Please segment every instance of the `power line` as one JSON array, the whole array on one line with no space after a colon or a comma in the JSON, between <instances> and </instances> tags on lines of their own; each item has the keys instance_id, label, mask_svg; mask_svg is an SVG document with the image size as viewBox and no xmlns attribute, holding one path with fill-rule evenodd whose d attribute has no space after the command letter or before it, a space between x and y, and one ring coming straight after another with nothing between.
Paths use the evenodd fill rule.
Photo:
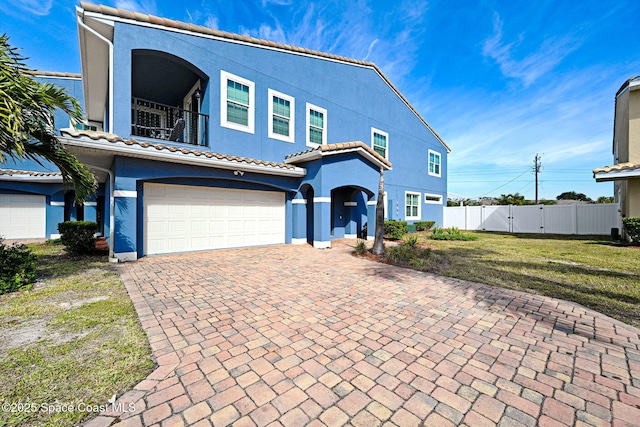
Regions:
<instances>
[{"instance_id":1,"label":"power line","mask_svg":"<svg viewBox=\"0 0 640 427\"><path fill-rule=\"evenodd\" d=\"M482 195L477 198L480 198L486 196L486 195L495 191L499 189L516 180L525 174L529 172L529 169L527 169L519 175L512 179L513 180L508 181L501 185Z\"/></svg>"}]
</instances>

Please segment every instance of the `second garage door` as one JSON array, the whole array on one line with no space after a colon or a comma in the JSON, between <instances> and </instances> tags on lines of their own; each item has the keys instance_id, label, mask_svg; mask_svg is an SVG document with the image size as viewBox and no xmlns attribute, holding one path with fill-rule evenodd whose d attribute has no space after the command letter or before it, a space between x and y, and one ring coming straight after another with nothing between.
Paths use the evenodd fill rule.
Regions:
<instances>
[{"instance_id":1,"label":"second garage door","mask_svg":"<svg viewBox=\"0 0 640 427\"><path fill-rule=\"evenodd\" d=\"M157 254L274 244L281 244L285 242L285 195L281 192L243 190L147 183L144 187L144 236L145 254Z\"/></svg>"},{"instance_id":2,"label":"second garage door","mask_svg":"<svg viewBox=\"0 0 640 427\"><path fill-rule=\"evenodd\" d=\"M0 195L0 237L8 239L22 239L45 238L46 232L46 200L45 196L30 195L16 195Z\"/></svg>"}]
</instances>

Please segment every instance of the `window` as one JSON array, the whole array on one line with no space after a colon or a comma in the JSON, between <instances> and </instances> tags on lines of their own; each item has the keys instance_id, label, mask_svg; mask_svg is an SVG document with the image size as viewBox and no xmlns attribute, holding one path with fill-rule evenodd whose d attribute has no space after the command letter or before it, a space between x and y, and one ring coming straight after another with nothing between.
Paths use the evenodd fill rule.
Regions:
<instances>
[{"instance_id":1,"label":"window","mask_svg":"<svg viewBox=\"0 0 640 427\"><path fill-rule=\"evenodd\" d=\"M295 120L295 99L291 97L268 88L269 109L268 107L269 114L268 135L271 138L293 143L294 142Z\"/></svg>"},{"instance_id":2,"label":"window","mask_svg":"<svg viewBox=\"0 0 640 427\"><path fill-rule=\"evenodd\" d=\"M221 126L250 133L254 133L254 83L221 70Z\"/></svg>"},{"instance_id":3,"label":"window","mask_svg":"<svg viewBox=\"0 0 640 427\"><path fill-rule=\"evenodd\" d=\"M388 159L388 133L379 130L374 128L371 128L372 147L374 151L381 155L383 158Z\"/></svg>"},{"instance_id":4,"label":"window","mask_svg":"<svg viewBox=\"0 0 640 427\"><path fill-rule=\"evenodd\" d=\"M421 197L421 193L405 192L405 220L416 220L421 218L420 201Z\"/></svg>"},{"instance_id":5,"label":"window","mask_svg":"<svg viewBox=\"0 0 640 427\"><path fill-rule=\"evenodd\" d=\"M318 145L327 143L327 112L326 110L308 103L306 104L307 114L307 128L306 137L307 145L313 147Z\"/></svg>"},{"instance_id":6,"label":"window","mask_svg":"<svg viewBox=\"0 0 640 427\"><path fill-rule=\"evenodd\" d=\"M442 204L443 196L441 195L431 194L425 193L424 198L424 203L427 204Z\"/></svg>"},{"instance_id":7,"label":"window","mask_svg":"<svg viewBox=\"0 0 640 427\"><path fill-rule=\"evenodd\" d=\"M429 161L429 165L428 174L434 176L441 177L441 154L432 150L428 150Z\"/></svg>"}]
</instances>

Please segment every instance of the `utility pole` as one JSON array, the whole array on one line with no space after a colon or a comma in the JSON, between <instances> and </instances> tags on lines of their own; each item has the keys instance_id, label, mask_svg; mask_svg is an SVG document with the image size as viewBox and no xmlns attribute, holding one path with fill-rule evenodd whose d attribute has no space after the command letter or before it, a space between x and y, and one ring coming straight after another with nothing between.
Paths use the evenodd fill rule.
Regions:
<instances>
[{"instance_id":1,"label":"utility pole","mask_svg":"<svg viewBox=\"0 0 640 427\"><path fill-rule=\"evenodd\" d=\"M538 174L540 173L541 169L541 157L537 154L536 154L534 162L535 184L535 201L536 205L537 205L539 201L538 192Z\"/></svg>"}]
</instances>

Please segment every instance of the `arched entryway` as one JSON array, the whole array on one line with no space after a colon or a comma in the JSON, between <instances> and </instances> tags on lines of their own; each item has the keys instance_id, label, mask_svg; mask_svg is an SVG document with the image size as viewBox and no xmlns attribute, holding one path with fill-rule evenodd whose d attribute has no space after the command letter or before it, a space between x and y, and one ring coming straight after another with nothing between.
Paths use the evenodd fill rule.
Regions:
<instances>
[{"instance_id":1,"label":"arched entryway","mask_svg":"<svg viewBox=\"0 0 640 427\"><path fill-rule=\"evenodd\" d=\"M331 238L356 238L363 235L363 231L367 225L368 219L367 203L374 195L372 191L358 186L343 186L332 189L331 194Z\"/></svg>"}]
</instances>

